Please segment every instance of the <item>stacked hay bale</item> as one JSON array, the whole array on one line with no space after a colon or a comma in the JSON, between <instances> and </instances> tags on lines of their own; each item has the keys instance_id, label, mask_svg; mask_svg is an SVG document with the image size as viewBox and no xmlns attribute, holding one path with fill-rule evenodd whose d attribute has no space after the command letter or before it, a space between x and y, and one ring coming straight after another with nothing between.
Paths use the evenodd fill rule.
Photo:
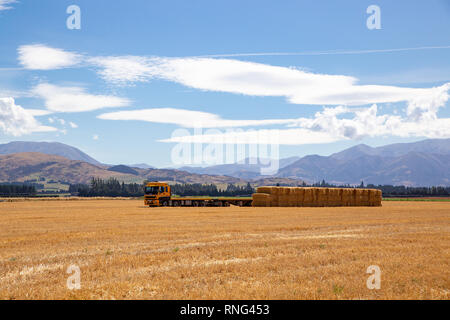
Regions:
<instances>
[{"instance_id":1,"label":"stacked hay bale","mask_svg":"<svg viewBox=\"0 0 450 320\"><path fill-rule=\"evenodd\" d=\"M328 206L332 206L334 207L339 206L343 206L342 196L343 194L343 189L335 188L329 188L328 195Z\"/></svg>"},{"instance_id":2,"label":"stacked hay bale","mask_svg":"<svg viewBox=\"0 0 450 320\"><path fill-rule=\"evenodd\" d=\"M268 206L275 207L304 207L355 206L381 206L381 197L382 195L380 190L366 189L336 188L284 187L258 187L257 192L253 196L253 206L260 207L264 207Z\"/></svg>"},{"instance_id":3,"label":"stacked hay bale","mask_svg":"<svg viewBox=\"0 0 450 320\"><path fill-rule=\"evenodd\" d=\"M313 188L315 189L314 192L316 196L315 197L316 206L323 207L329 206L328 205L328 188Z\"/></svg>"},{"instance_id":4,"label":"stacked hay bale","mask_svg":"<svg viewBox=\"0 0 450 320\"><path fill-rule=\"evenodd\" d=\"M361 198L361 206L369 206L369 190L367 189L362 189Z\"/></svg>"},{"instance_id":5,"label":"stacked hay bale","mask_svg":"<svg viewBox=\"0 0 450 320\"><path fill-rule=\"evenodd\" d=\"M288 206L291 207L295 207L299 206L298 199L298 192L299 188L291 187L290 189L289 187L288 202Z\"/></svg>"},{"instance_id":6,"label":"stacked hay bale","mask_svg":"<svg viewBox=\"0 0 450 320\"><path fill-rule=\"evenodd\" d=\"M342 189L342 206L354 206L355 204L355 194L354 189L346 188L344 189Z\"/></svg>"},{"instance_id":7,"label":"stacked hay bale","mask_svg":"<svg viewBox=\"0 0 450 320\"><path fill-rule=\"evenodd\" d=\"M381 206L382 195L382 191L380 190L370 189L369 192L369 206Z\"/></svg>"},{"instance_id":8,"label":"stacked hay bale","mask_svg":"<svg viewBox=\"0 0 450 320\"><path fill-rule=\"evenodd\" d=\"M296 205L297 207L301 207L305 206L304 203L305 188L294 188L294 190L296 201Z\"/></svg>"},{"instance_id":9,"label":"stacked hay bale","mask_svg":"<svg viewBox=\"0 0 450 320\"><path fill-rule=\"evenodd\" d=\"M308 207L309 207L313 206L315 202L314 199L314 188L304 188L304 195L303 202L303 206Z\"/></svg>"},{"instance_id":10,"label":"stacked hay bale","mask_svg":"<svg viewBox=\"0 0 450 320\"><path fill-rule=\"evenodd\" d=\"M278 206L281 207L286 207L287 205L287 192L286 188L279 188L277 189L278 195Z\"/></svg>"},{"instance_id":11,"label":"stacked hay bale","mask_svg":"<svg viewBox=\"0 0 450 320\"><path fill-rule=\"evenodd\" d=\"M252 206L257 207L271 207L272 205L271 200L271 196L270 194L262 193L254 193L252 196Z\"/></svg>"}]
</instances>

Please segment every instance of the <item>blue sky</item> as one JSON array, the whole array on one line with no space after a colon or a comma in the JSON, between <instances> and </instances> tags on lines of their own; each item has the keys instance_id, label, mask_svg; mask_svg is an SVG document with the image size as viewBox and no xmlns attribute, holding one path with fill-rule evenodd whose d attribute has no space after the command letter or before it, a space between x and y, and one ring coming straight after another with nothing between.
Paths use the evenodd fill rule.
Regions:
<instances>
[{"instance_id":1,"label":"blue sky","mask_svg":"<svg viewBox=\"0 0 450 320\"><path fill-rule=\"evenodd\" d=\"M35 141L57 141L78 147L100 161L111 164L144 162L158 166L174 166L170 154L177 143L191 139L171 139L173 131L183 128L193 134L196 120L206 129L214 129L215 142L237 137L250 143L263 143L241 133L229 136L226 129L280 130L280 157L299 156L315 153L327 155L360 142L375 146L391 143L450 137L450 104L448 100L450 76L450 3L445 0L419 1L186 1L93 0L85 1L22 0L4 5L10 8L0 11L0 119L0 143L18 140ZM66 27L66 8L76 4L81 10L81 30L71 30ZM378 5L381 11L381 30L368 30L366 7Z\"/></svg>"}]
</instances>

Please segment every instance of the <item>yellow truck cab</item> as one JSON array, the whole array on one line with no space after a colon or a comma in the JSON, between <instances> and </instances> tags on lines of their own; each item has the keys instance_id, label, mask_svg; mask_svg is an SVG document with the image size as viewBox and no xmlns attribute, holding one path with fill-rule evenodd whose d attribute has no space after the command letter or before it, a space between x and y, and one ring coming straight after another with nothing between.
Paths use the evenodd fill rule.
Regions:
<instances>
[{"instance_id":1,"label":"yellow truck cab","mask_svg":"<svg viewBox=\"0 0 450 320\"><path fill-rule=\"evenodd\" d=\"M144 199L145 205L158 207L159 206L168 206L169 202L171 198L171 190L170 186L166 183L158 182L150 182L145 186L145 190Z\"/></svg>"}]
</instances>

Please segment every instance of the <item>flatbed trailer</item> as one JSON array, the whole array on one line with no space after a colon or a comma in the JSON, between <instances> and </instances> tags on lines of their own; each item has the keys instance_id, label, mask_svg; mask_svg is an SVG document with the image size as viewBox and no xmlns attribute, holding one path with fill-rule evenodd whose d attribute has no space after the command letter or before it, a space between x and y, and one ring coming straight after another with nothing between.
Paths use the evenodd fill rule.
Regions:
<instances>
[{"instance_id":1,"label":"flatbed trailer","mask_svg":"<svg viewBox=\"0 0 450 320\"><path fill-rule=\"evenodd\" d=\"M198 197L173 197L169 199L161 199L159 205L154 205L152 206L173 207L228 207L231 205L243 207L250 207L252 204L252 198L242 197L231 198L213 197L204 197L206 198Z\"/></svg>"},{"instance_id":2,"label":"flatbed trailer","mask_svg":"<svg viewBox=\"0 0 450 320\"><path fill-rule=\"evenodd\" d=\"M171 192L171 188L168 184L160 182L150 182L145 186L144 204L150 207L227 207L231 205L243 207L248 207L252 206L252 197L182 197L172 196Z\"/></svg>"}]
</instances>

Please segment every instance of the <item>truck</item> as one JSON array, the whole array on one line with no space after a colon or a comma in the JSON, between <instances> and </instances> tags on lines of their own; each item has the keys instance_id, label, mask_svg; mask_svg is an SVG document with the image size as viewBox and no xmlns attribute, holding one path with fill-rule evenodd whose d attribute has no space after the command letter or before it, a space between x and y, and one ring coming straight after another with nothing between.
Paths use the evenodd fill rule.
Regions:
<instances>
[{"instance_id":1,"label":"truck","mask_svg":"<svg viewBox=\"0 0 450 320\"><path fill-rule=\"evenodd\" d=\"M169 184L162 182L150 182L145 185L144 192L144 205L151 207L226 207L233 205L243 207L250 207L252 204L252 197L182 197L172 196L171 187Z\"/></svg>"}]
</instances>

